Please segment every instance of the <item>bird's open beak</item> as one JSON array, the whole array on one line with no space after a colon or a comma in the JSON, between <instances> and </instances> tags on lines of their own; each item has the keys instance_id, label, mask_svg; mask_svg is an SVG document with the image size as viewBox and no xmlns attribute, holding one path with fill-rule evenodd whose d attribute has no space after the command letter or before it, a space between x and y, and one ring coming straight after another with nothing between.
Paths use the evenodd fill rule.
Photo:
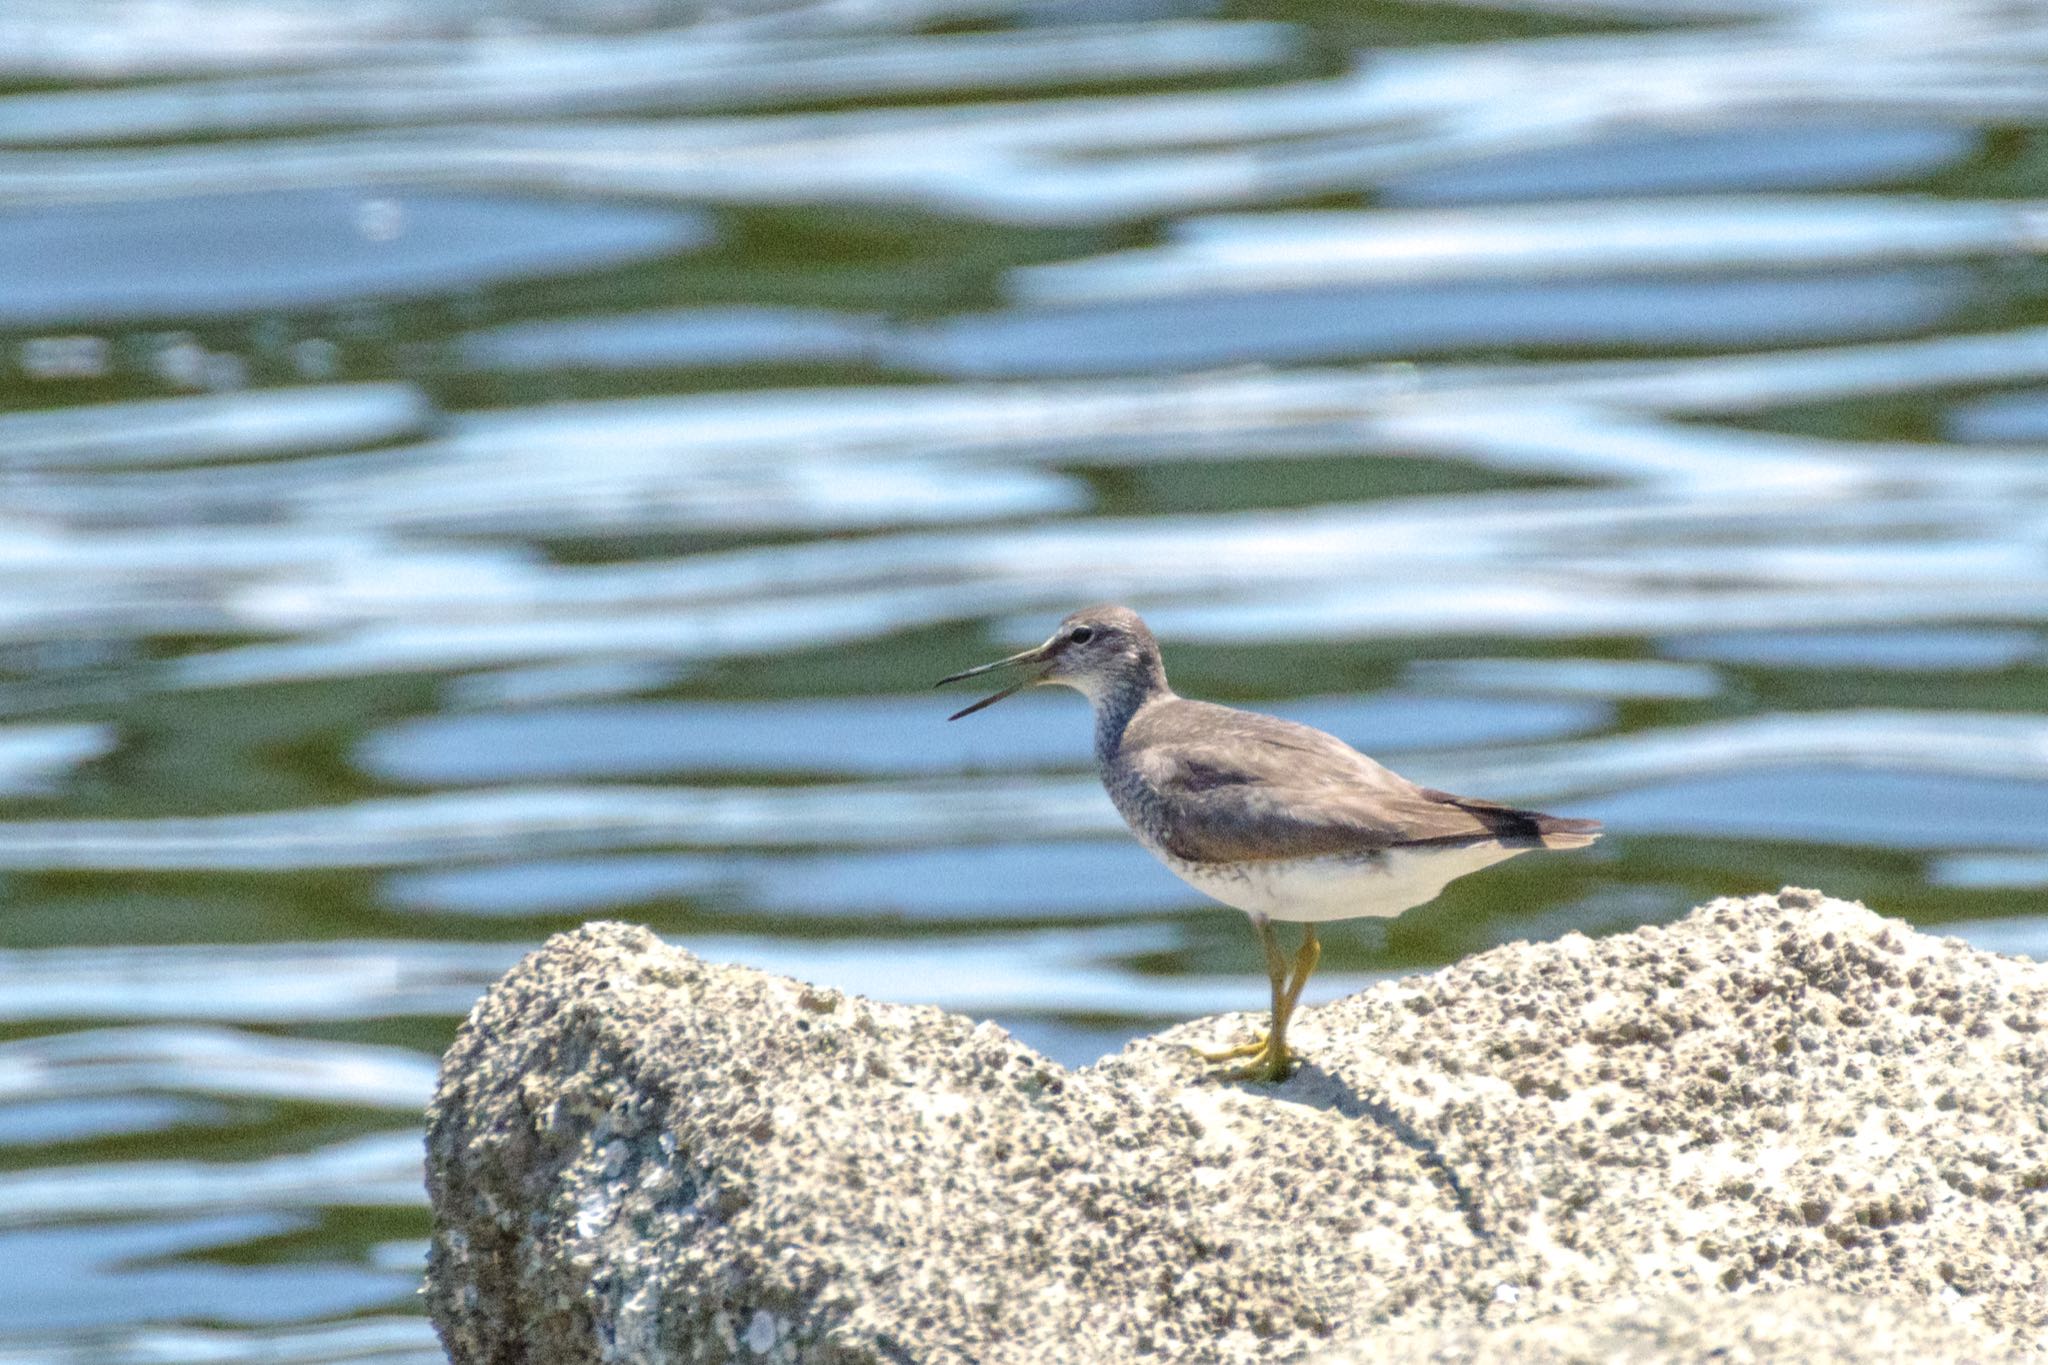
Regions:
<instances>
[{"instance_id":1,"label":"bird's open beak","mask_svg":"<svg viewBox=\"0 0 2048 1365\"><path fill-rule=\"evenodd\" d=\"M948 720L957 720L986 708L1045 678L1051 654L1051 646L1049 642L1003 659L968 669L942 679L934 686L940 686L1007 668L1019 668L1029 670L1015 683L949 716Z\"/></svg>"}]
</instances>

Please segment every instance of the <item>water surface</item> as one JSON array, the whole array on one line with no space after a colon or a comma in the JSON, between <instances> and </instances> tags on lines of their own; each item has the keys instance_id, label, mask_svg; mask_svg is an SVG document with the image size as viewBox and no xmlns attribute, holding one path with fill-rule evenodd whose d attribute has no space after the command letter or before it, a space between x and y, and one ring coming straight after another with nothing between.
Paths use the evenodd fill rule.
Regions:
<instances>
[{"instance_id":1,"label":"water surface","mask_svg":"<svg viewBox=\"0 0 2048 1365\"><path fill-rule=\"evenodd\" d=\"M428 1230L417 1139L437 1057L477 994L550 931L626 917L704 955L987 1018L1074 1066L1184 1017L1259 1006L1264 987L1241 917L1201 902L1129 841L1091 776L1085 707L1071 695L1031 695L954 726L931 679L1034 641L1073 606L1123 599L1156 623L1179 689L1323 725L1428 782L1607 820L1595 850L1509 862L1397 920L1333 928L1315 1000L1515 939L1625 932L1717 895L1812 884L2006 952L2043 953L2048 872L2048 517L2043 12L1946 0L1434 4L496 5L200 0L111 8L22 0L0 16L0 1122L0 1362L421 1362L439 1357L413 1292Z\"/></svg>"}]
</instances>

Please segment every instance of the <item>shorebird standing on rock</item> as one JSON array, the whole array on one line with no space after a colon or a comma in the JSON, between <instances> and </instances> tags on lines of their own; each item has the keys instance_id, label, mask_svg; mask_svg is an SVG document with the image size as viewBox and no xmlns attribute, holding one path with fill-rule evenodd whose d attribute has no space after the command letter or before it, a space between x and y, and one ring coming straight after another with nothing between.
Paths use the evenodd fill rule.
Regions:
<instances>
[{"instance_id":1,"label":"shorebird standing on rock","mask_svg":"<svg viewBox=\"0 0 2048 1365\"><path fill-rule=\"evenodd\" d=\"M1452 880L1530 849L1584 847L1599 837L1598 821L1558 817L1418 786L1325 732L1283 719L1178 697L1168 685L1157 642L1135 611L1101 605L1069 614L1044 644L950 676L939 685L999 670L1015 670L1016 682L948 718L971 715L1033 684L1065 685L1083 693L1093 706L1097 768L1110 797L1138 840L1189 886L1248 914L1262 941L1272 993L1271 1023L1263 1038L1203 1057L1212 1062L1252 1058L1232 1079L1284 1080L1296 1065L1285 1032L1320 953L1316 924L1358 917L1390 917L1431 900ZM1303 924L1303 937L1290 965L1273 926L1275 920Z\"/></svg>"}]
</instances>

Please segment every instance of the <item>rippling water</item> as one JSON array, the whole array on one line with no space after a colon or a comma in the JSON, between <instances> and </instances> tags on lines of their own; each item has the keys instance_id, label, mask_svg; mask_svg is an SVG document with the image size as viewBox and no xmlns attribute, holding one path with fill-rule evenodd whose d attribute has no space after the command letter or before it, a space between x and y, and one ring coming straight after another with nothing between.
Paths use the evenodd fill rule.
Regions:
<instances>
[{"instance_id":1,"label":"rippling water","mask_svg":"<svg viewBox=\"0 0 2048 1365\"><path fill-rule=\"evenodd\" d=\"M1080 1064L1165 1021L1261 1003L1250 936L1131 845L1092 779L1081 703L1033 695L954 727L930 679L1035 639L1073 605L1125 599L1155 621L1180 690L1299 716L1438 784L1604 818L1613 832L1587 855L1516 860L1397 920L1333 930L1319 997L1516 938L1625 931L1717 894L1810 883L2005 951L2048 955L2048 272L2048 6L1956 0L1498 0L1485 6L1034 0L407 0L14 0L0 17L0 1303L0 1363L438 1360L413 1294L427 1230L415 1135L437 1055L475 995L545 933L592 916L632 917L703 954L993 1018L1061 1061Z\"/></svg>"}]
</instances>

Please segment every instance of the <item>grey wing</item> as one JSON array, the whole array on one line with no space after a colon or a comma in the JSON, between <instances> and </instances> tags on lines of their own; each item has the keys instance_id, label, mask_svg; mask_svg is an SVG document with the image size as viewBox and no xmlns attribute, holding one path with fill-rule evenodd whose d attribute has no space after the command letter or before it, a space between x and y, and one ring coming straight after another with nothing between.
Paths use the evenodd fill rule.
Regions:
<instances>
[{"instance_id":1,"label":"grey wing","mask_svg":"<svg viewBox=\"0 0 2048 1365\"><path fill-rule=\"evenodd\" d=\"M1364 853L1405 846L1496 842L1522 848L1590 841L1597 824L1566 820L1418 786L1326 733L1277 718L1185 701L1179 716L1141 716L1125 735L1125 758L1169 814L1160 833L1167 852L1193 862L1246 862Z\"/></svg>"}]
</instances>

